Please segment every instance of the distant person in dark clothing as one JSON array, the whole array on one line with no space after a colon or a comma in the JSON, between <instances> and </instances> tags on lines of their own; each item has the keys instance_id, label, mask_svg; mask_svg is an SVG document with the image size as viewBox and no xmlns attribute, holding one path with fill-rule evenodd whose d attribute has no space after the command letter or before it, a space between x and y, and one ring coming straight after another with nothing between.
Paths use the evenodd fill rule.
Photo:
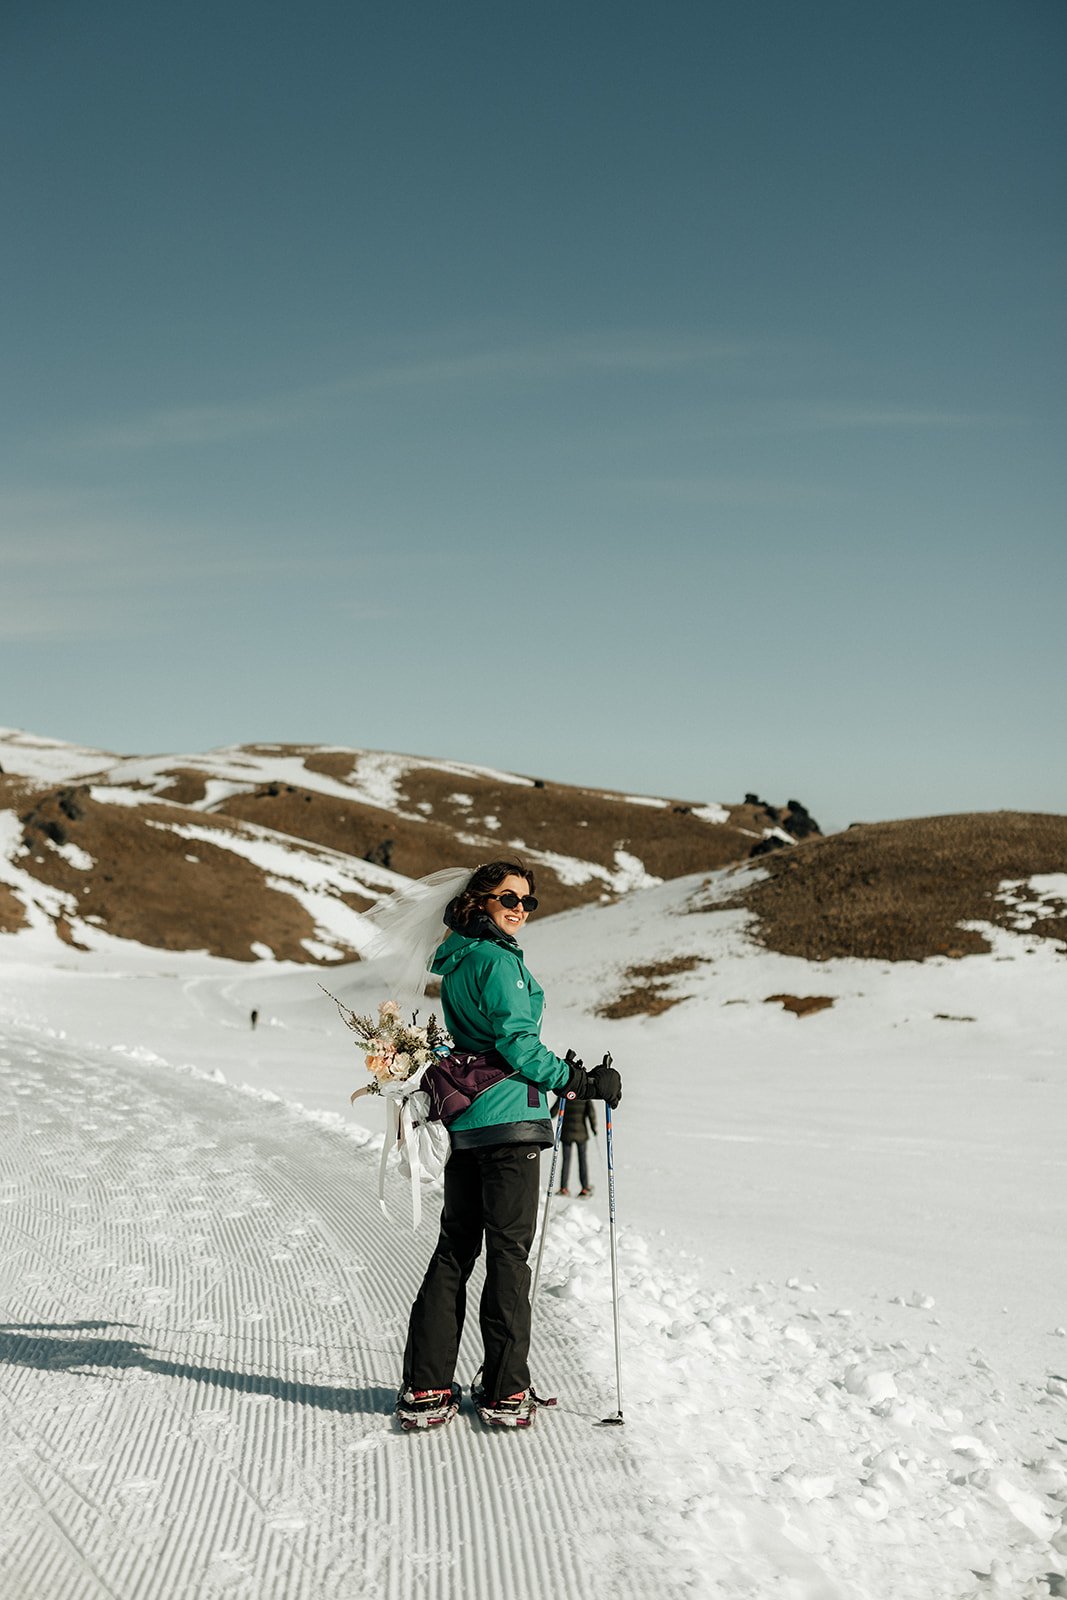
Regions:
<instances>
[{"instance_id":1,"label":"distant person in dark clothing","mask_svg":"<svg viewBox=\"0 0 1067 1600\"><path fill-rule=\"evenodd\" d=\"M251 1028L255 1030L258 1020L258 1009L253 1009L250 1014Z\"/></svg>"},{"instance_id":2,"label":"distant person in dark clothing","mask_svg":"<svg viewBox=\"0 0 1067 1600\"><path fill-rule=\"evenodd\" d=\"M589 1182L588 1159L588 1143L590 1132L594 1135L598 1132L593 1101L584 1099L575 1099L565 1104L561 1137L562 1151L561 1181L558 1195L569 1196L568 1177L570 1168L572 1148L576 1150L580 1186L580 1197L588 1197L593 1192Z\"/></svg>"}]
</instances>

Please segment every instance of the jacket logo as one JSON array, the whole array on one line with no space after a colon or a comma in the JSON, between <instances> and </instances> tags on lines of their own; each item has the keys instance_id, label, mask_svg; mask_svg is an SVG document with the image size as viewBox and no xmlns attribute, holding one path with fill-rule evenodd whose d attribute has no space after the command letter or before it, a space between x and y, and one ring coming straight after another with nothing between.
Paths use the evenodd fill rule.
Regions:
<instances>
[{"instance_id":1,"label":"jacket logo","mask_svg":"<svg viewBox=\"0 0 1067 1600\"><path fill-rule=\"evenodd\" d=\"M521 989L524 987L524 981L521 979L517 981L517 987Z\"/></svg>"}]
</instances>

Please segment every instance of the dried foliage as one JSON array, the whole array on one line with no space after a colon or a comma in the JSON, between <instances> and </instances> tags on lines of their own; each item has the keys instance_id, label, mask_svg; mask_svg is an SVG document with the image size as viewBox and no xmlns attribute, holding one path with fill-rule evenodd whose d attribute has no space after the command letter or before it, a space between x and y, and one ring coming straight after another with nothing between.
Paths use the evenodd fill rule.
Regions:
<instances>
[{"instance_id":1,"label":"dried foliage","mask_svg":"<svg viewBox=\"0 0 1067 1600\"><path fill-rule=\"evenodd\" d=\"M1000 812L934 817L855 826L839 834L805 841L760 863L767 876L715 908L733 905L756 914L752 934L766 948L815 961L839 957L917 961L936 956L960 957L990 948L982 932L960 926L971 921L1018 928L1027 924L1019 906L999 897L1004 883L1018 883L1035 875L1067 872L1067 816ZM1067 946L1067 909L1035 919L1027 931Z\"/></svg>"},{"instance_id":2,"label":"dried foliage","mask_svg":"<svg viewBox=\"0 0 1067 1600\"><path fill-rule=\"evenodd\" d=\"M680 956L654 963L628 966L623 979L630 985L614 1000L603 1005L596 1010L598 1015L610 1020L615 1020L638 1015L654 1016L666 1011L689 997L671 992L670 982L678 976L695 971L704 959L694 955Z\"/></svg>"},{"instance_id":3,"label":"dried foliage","mask_svg":"<svg viewBox=\"0 0 1067 1600\"><path fill-rule=\"evenodd\" d=\"M822 996L798 996L787 994L777 994L766 997L765 1003L780 1003L784 1009L792 1013L799 1018L830 1008L834 1003L834 997Z\"/></svg>"}]
</instances>

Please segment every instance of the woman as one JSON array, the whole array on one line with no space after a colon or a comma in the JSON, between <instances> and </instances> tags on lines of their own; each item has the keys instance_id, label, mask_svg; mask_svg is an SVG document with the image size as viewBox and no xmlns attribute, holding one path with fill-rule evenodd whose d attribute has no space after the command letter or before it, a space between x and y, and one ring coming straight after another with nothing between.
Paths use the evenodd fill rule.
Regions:
<instances>
[{"instance_id":1,"label":"woman","mask_svg":"<svg viewBox=\"0 0 1067 1600\"><path fill-rule=\"evenodd\" d=\"M461 1391L453 1380L465 1313L467 1283L485 1239L486 1275L479 1313L484 1352L482 1380L472 1393L484 1421L511 1426L530 1425L536 1404L529 1377L530 1307L528 1258L535 1231L540 1178L540 1150L553 1142L546 1092L554 1089L567 1097L605 1099L614 1107L622 1099L620 1074L604 1064L590 1073L552 1054L539 1040L544 993L526 968L517 938L536 905L533 872L519 861L480 865L448 906L444 921L452 931L437 950L431 969L440 976L443 1017L456 1047L456 1061L469 1052L481 1066L497 1064L501 1074L448 1125L453 1149L445 1171L440 1237L411 1313L397 1413L407 1429L446 1423L457 1411Z\"/></svg>"}]
</instances>

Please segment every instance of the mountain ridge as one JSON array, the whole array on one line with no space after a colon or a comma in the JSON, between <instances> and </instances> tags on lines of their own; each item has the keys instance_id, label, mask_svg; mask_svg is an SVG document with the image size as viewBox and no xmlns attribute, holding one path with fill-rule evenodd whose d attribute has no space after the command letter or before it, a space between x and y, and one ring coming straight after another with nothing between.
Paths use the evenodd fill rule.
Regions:
<instances>
[{"instance_id":1,"label":"mountain ridge","mask_svg":"<svg viewBox=\"0 0 1067 1600\"><path fill-rule=\"evenodd\" d=\"M535 871L544 909L557 912L694 872L712 871L769 848L785 847L817 826L797 802L775 809L751 794L733 807L580 787L458 762L337 746L255 744L190 755L120 756L4 729L0 733L0 817L3 821L0 930L50 925L62 941L84 947L96 931L166 949L198 949L239 960L266 958L325 963L354 958L367 937L360 918L384 894L441 866L519 855Z\"/></svg>"}]
</instances>

